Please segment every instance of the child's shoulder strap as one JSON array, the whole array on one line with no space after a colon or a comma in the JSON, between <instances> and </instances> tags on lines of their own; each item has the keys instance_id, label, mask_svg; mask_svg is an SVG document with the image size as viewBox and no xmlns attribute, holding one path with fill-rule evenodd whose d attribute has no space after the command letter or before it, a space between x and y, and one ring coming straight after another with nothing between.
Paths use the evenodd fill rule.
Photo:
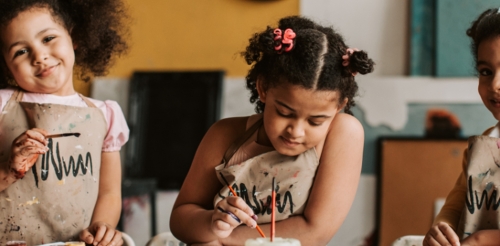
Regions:
<instances>
[{"instance_id":1,"label":"child's shoulder strap","mask_svg":"<svg viewBox=\"0 0 500 246\"><path fill-rule=\"evenodd\" d=\"M236 152L252 135L262 124L263 121L261 117L260 119L256 121L253 125L246 130L243 135L240 136L237 140L232 143L226 151L222 161L227 165L227 164L232 157Z\"/></svg>"},{"instance_id":2,"label":"child's shoulder strap","mask_svg":"<svg viewBox=\"0 0 500 246\"><path fill-rule=\"evenodd\" d=\"M95 104L91 102L88 98L79 93L78 94L87 105L89 107L93 108L97 108Z\"/></svg>"}]
</instances>

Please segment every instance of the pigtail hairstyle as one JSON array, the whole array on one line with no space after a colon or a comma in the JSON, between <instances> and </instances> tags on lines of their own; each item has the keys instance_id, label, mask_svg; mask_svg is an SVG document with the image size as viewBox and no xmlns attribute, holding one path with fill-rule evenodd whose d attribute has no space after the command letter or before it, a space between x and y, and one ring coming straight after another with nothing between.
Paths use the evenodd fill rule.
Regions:
<instances>
[{"instance_id":1,"label":"pigtail hairstyle","mask_svg":"<svg viewBox=\"0 0 500 246\"><path fill-rule=\"evenodd\" d=\"M340 95L339 104L346 98L349 100L343 111L352 115L350 108L355 105L354 97L358 89L353 74L358 73L365 74L373 71L374 62L368 58L367 53L363 51L355 51L348 58L348 66L343 65L343 57L346 53L348 48L344 42L342 37L330 27L323 27L306 18L297 16L290 16L280 20L277 28L268 27L262 32L254 34L242 55L247 63L252 66L246 78L247 86L251 93L250 102L256 104L255 111L259 113L264 111L265 104L260 101L256 86L257 79L262 80L264 89L275 87L280 83L286 82L295 85L299 85L307 89L322 90L338 90ZM294 35L292 48L287 51L288 43L284 43L282 47L277 50L276 30L280 30L283 34L288 30L293 30Z\"/></svg>"},{"instance_id":2,"label":"pigtail hairstyle","mask_svg":"<svg viewBox=\"0 0 500 246\"><path fill-rule=\"evenodd\" d=\"M56 21L59 21L69 32L73 42L75 50L75 63L78 77L84 81L89 83L93 76L102 76L107 74L108 70L115 60L116 57L122 55L127 51L128 47L126 40L128 34L128 30L126 21L129 17L121 0L0 0L0 29L6 27L10 22L14 18L21 12L34 8L47 8L52 14ZM12 84L13 79L5 64L5 60L2 58L0 73L0 88L4 88ZM3 48L4 44L0 43Z\"/></svg>"},{"instance_id":3,"label":"pigtail hairstyle","mask_svg":"<svg viewBox=\"0 0 500 246\"><path fill-rule=\"evenodd\" d=\"M467 36L471 37L471 50L474 58L477 63L477 57L478 47L481 42L487 39L494 37L500 36L500 8L492 8L494 9L489 9L485 11L474 21L472 23L470 27L466 32Z\"/></svg>"}]
</instances>

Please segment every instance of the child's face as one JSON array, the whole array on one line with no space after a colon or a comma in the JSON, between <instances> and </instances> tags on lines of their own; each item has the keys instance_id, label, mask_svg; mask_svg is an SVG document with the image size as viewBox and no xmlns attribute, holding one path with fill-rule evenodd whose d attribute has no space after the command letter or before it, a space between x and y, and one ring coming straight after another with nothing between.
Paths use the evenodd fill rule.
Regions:
<instances>
[{"instance_id":1,"label":"child's face","mask_svg":"<svg viewBox=\"0 0 500 246\"><path fill-rule=\"evenodd\" d=\"M494 37L489 39L488 39L481 42L478 47L477 66L477 70L479 74L479 81L478 90L484 104L496 119L500 121L500 37Z\"/></svg>"},{"instance_id":2,"label":"child's face","mask_svg":"<svg viewBox=\"0 0 500 246\"><path fill-rule=\"evenodd\" d=\"M65 27L55 20L51 13L46 8L33 8L26 11L22 12L9 23L0 33L3 46L2 53L8 68L12 76L20 87L29 92L44 93L60 95L69 95L74 93L73 84L73 67L75 59L72 40L68 32Z\"/></svg>"},{"instance_id":3,"label":"child's face","mask_svg":"<svg viewBox=\"0 0 500 246\"><path fill-rule=\"evenodd\" d=\"M263 114L264 116L264 129L271 144L279 153L290 156L295 156L311 148L316 146L325 139L331 122L337 113L342 109L343 105L339 105L339 93L336 91L323 91L309 90L299 86L282 83L283 84L265 91L259 89L260 100L266 104Z\"/></svg>"}]
</instances>

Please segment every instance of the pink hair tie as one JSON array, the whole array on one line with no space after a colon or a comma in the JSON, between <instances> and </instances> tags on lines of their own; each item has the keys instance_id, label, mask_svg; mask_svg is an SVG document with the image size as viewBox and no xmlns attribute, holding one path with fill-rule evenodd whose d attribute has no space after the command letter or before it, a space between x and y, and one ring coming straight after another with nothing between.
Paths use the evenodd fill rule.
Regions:
<instances>
[{"instance_id":1,"label":"pink hair tie","mask_svg":"<svg viewBox=\"0 0 500 246\"><path fill-rule=\"evenodd\" d=\"M281 42L282 36L282 31L280 29L276 28L273 33L274 33L275 37L274 38L275 43L278 43L276 44L275 45L275 50L277 51L281 50L282 46Z\"/></svg>"},{"instance_id":2,"label":"pink hair tie","mask_svg":"<svg viewBox=\"0 0 500 246\"><path fill-rule=\"evenodd\" d=\"M284 34L283 37L282 43L284 44L288 44L288 46L289 47L285 48L285 52L289 52L293 47L293 40L296 36L292 29L286 29Z\"/></svg>"},{"instance_id":3,"label":"pink hair tie","mask_svg":"<svg viewBox=\"0 0 500 246\"><path fill-rule=\"evenodd\" d=\"M274 48L277 52L278 50L278 54L281 54L282 50L282 44L286 44L285 52L289 52L293 47L293 41L296 36L292 29L289 28L285 30L283 37L281 29L277 28L272 32L275 34L274 41L277 41Z\"/></svg>"},{"instance_id":4,"label":"pink hair tie","mask_svg":"<svg viewBox=\"0 0 500 246\"><path fill-rule=\"evenodd\" d=\"M346 50L346 54L342 56L343 61L342 64L343 66L347 67L349 64L350 57L355 51L359 51L359 49L355 48L347 48ZM352 72L352 76L358 75L357 74L357 72Z\"/></svg>"}]
</instances>

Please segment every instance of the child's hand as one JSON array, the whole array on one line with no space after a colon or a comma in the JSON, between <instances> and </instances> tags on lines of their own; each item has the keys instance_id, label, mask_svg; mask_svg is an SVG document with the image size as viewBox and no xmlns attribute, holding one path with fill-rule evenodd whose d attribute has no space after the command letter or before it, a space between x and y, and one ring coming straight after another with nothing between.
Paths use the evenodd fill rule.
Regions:
<instances>
[{"instance_id":1,"label":"child's hand","mask_svg":"<svg viewBox=\"0 0 500 246\"><path fill-rule=\"evenodd\" d=\"M234 228L238 226L243 223L250 227L254 228L257 226L256 219L257 218L252 209L248 206L244 200L238 197L230 196L218 202L213 214L212 219L211 228L214 234L221 238L225 238L229 236Z\"/></svg>"},{"instance_id":2,"label":"child's hand","mask_svg":"<svg viewBox=\"0 0 500 246\"><path fill-rule=\"evenodd\" d=\"M123 240L122 235L120 231L116 230L111 226L103 222L94 222L87 228L81 232L79 236L81 240L88 244L102 246L118 246L123 245Z\"/></svg>"},{"instance_id":3,"label":"child's hand","mask_svg":"<svg viewBox=\"0 0 500 246\"><path fill-rule=\"evenodd\" d=\"M42 129L35 128L28 130L16 138L13 142L11 150L11 156L9 162L9 166L10 170L17 179L23 178L26 172L33 166L37 159L40 154L44 154L48 151L46 138L47 132Z\"/></svg>"},{"instance_id":4,"label":"child's hand","mask_svg":"<svg viewBox=\"0 0 500 246\"><path fill-rule=\"evenodd\" d=\"M457 235L454 231L448 224L443 222L439 222L439 223L435 225L429 230L425 236L423 243L423 246L439 246L443 245L460 246L460 241Z\"/></svg>"}]
</instances>

